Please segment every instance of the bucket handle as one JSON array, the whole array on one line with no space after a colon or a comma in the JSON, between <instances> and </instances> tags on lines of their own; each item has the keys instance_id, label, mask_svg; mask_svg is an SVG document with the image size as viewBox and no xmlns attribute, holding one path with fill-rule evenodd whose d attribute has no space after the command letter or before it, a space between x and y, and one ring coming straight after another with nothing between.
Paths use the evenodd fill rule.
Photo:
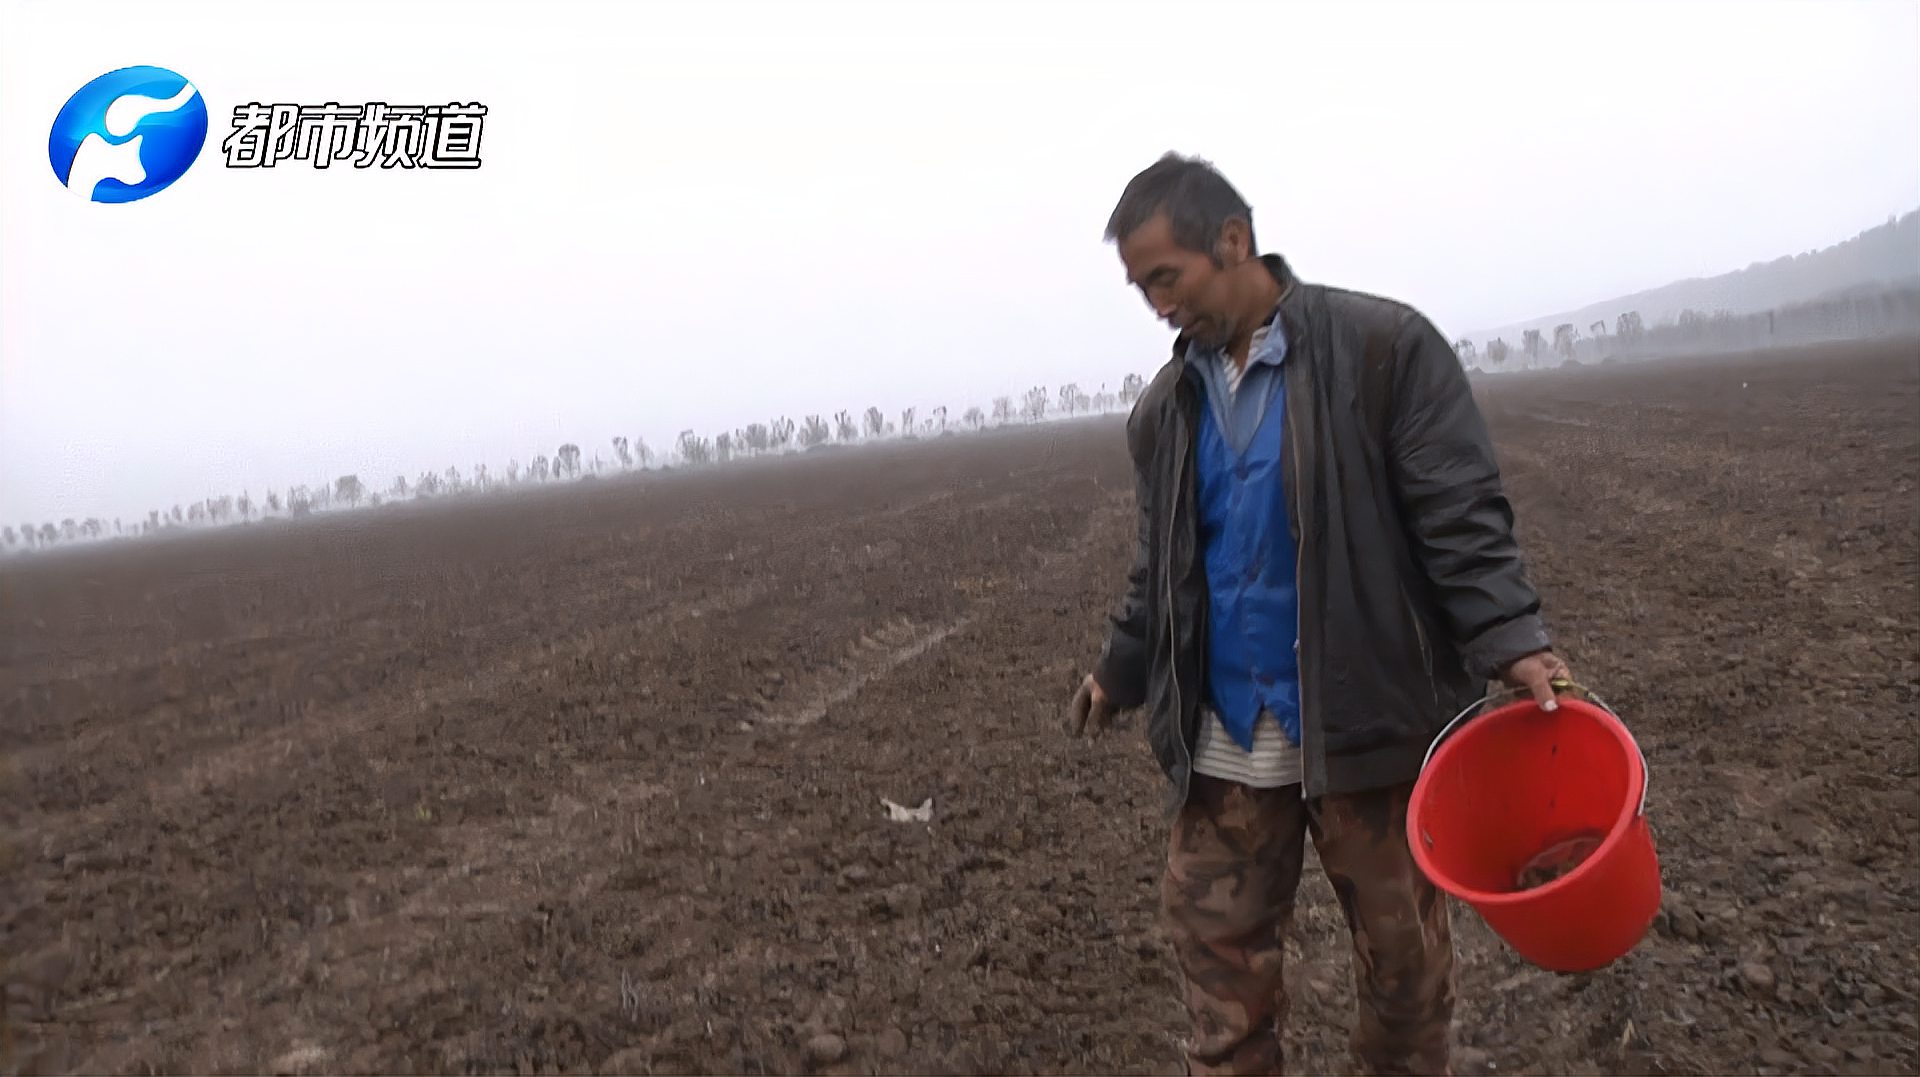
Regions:
<instances>
[{"instance_id":1,"label":"bucket handle","mask_svg":"<svg viewBox=\"0 0 1920 1077\"><path fill-rule=\"evenodd\" d=\"M1490 703L1508 701L1530 695L1530 690L1525 688L1513 688L1491 693L1470 704L1445 725L1429 746L1420 768L1422 774L1438 747L1464 721L1477 710ZM1555 678L1550 683L1554 689L1570 689L1602 709L1617 720L1621 720L1618 713L1590 690L1568 678ZM1650 769L1646 756L1636 738L1632 740L1640 760L1643 776L1642 794L1636 815L1645 816L1650 780Z\"/></svg>"}]
</instances>

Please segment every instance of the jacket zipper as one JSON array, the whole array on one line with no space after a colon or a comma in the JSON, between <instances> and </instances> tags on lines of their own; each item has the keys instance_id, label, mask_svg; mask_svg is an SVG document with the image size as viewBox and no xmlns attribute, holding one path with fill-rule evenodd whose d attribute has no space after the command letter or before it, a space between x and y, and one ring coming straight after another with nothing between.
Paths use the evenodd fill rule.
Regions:
<instances>
[{"instance_id":1,"label":"jacket zipper","mask_svg":"<svg viewBox=\"0 0 1920 1077\"><path fill-rule=\"evenodd\" d=\"M1169 671L1175 698L1175 717L1183 764L1185 768L1180 794L1182 808L1189 798L1192 781L1192 754L1187 735L1185 711L1178 675L1178 653L1175 597L1172 573L1174 554L1175 522L1179 516L1177 503L1168 514L1166 591L1167 597L1167 625L1169 649ZM1183 477L1187 449L1180 446L1176 456L1176 468L1171 496L1178 501L1182 496L1181 482ZM1178 399L1176 393L1176 413L1178 413Z\"/></svg>"},{"instance_id":2,"label":"jacket zipper","mask_svg":"<svg viewBox=\"0 0 1920 1077\"><path fill-rule=\"evenodd\" d=\"M1290 528L1294 534L1296 552L1295 577L1296 599L1296 673L1300 687L1300 723L1302 766L1301 797L1303 801L1311 798L1312 752L1309 735L1311 725L1307 686L1307 670L1303 659L1302 630L1303 535L1305 527L1300 508L1299 476L1301 472L1298 445L1297 425L1290 413L1298 394L1288 389L1281 418L1286 427L1289 446L1288 465L1282 472L1288 487L1288 498L1292 505Z\"/></svg>"}]
</instances>

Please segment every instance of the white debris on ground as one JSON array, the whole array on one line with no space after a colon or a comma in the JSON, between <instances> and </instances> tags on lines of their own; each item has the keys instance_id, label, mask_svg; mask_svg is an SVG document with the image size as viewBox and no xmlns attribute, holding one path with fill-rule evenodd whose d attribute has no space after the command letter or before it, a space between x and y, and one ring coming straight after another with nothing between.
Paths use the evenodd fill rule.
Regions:
<instances>
[{"instance_id":1,"label":"white debris on ground","mask_svg":"<svg viewBox=\"0 0 1920 1077\"><path fill-rule=\"evenodd\" d=\"M926 823L931 821L933 800L930 796L917 807L908 808L882 797L880 802L885 806L890 821L905 823L915 822Z\"/></svg>"}]
</instances>

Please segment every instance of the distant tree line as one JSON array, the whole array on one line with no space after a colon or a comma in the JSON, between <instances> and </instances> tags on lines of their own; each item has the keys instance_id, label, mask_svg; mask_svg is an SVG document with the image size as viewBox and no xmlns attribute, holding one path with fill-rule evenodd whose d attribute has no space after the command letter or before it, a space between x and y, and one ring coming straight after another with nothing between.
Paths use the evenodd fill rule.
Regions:
<instances>
[{"instance_id":1,"label":"distant tree line","mask_svg":"<svg viewBox=\"0 0 1920 1077\"><path fill-rule=\"evenodd\" d=\"M914 408L903 409L897 422L871 406L857 419L845 410L831 416L807 415L799 422L785 416L710 435L684 429L663 455L640 437L615 436L610 440L611 462L596 451L590 458L573 441L557 446L552 455L536 454L524 467L517 457L496 473L483 463L395 477L382 489L373 489L357 474L269 491L256 501L249 491L150 511L145 519L105 521L97 518L0 526L0 547L11 553L113 538L136 537L274 518L299 518L322 512L494 492L583 479L611 473L701 467L840 444L929 437L1046 420L1050 414L1066 417L1105 413L1132 405L1144 390L1144 378L1129 373L1116 394L1102 387L1091 395L1072 383L1051 392L1044 386L1029 388L1017 403L1012 396L995 397L990 412L974 405L951 423L947 407L932 408L923 416Z\"/></svg>"},{"instance_id":2,"label":"distant tree line","mask_svg":"<svg viewBox=\"0 0 1920 1077\"><path fill-rule=\"evenodd\" d=\"M1550 336L1538 328L1524 330L1517 344L1498 336L1479 343L1464 337L1453 344L1461 363L1473 370L1496 372L1640 358L1750 350L1759 348L1882 337L1920 333L1920 289L1874 287L1813 301L1745 314L1688 310L1649 328L1638 311L1621 311L1611 325L1602 319L1583 328L1567 322L1554 327Z\"/></svg>"}]
</instances>

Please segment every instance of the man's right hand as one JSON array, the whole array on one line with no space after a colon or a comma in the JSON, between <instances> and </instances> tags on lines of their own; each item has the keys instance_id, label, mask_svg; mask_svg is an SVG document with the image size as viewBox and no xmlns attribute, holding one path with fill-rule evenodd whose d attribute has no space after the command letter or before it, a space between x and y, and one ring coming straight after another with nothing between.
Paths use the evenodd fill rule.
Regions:
<instances>
[{"instance_id":1,"label":"man's right hand","mask_svg":"<svg viewBox=\"0 0 1920 1077\"><path fill-rule=\"evenodd\" d=\"M1118 711L1093 676L1089 674L1083 680L1073 697L1067 712L1067 731L1072 736L1083 736L1091 727L1092 735L1096 737L1113 726Z\"/></svg>"}]
</instances>

